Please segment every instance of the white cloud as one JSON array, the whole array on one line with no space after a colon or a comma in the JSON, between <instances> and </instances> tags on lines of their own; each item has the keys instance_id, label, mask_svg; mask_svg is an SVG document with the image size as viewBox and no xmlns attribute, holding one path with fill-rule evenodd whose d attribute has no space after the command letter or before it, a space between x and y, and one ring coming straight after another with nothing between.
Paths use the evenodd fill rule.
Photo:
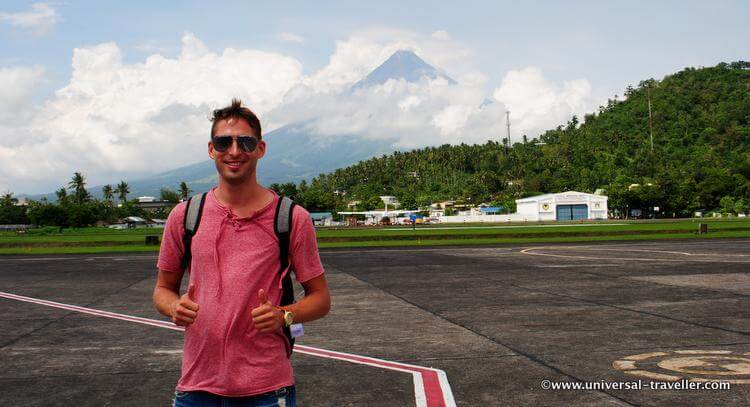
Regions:
<instances>
[{"instance_id":1,"label":"white cloud","mask_svg":"<svg viewBox=\"0 0 750 407\"><path fill-rule=\"evenodd\" d=\"M44 69L38 65L33 67L12 67L0 68L0 118L5 113L13 113L23 109L28 97L34 88L44 77Z\"/></svg>"},{"instance_id":2,"label":"white cloud","mask_svg":"<svg viewBox=\"0 0 750 407\"><path fill-rule=\"evenodd\" d=\"M480 143L505 137L505 110L510 109L514 142L524 133L533 136L567 121L571 115L593 110L590 82L580 79L557 84L546 79L539 68L531 67L508 72L497 90L488 89L488 76L472 67L471 49L453 40L394 29L367 29L338 42L327 66L305 77L301 65L296 59L276 53L243 49L211 50L190 32L182 36L181 51L173 58L154 53L141 62L126 63L120 48L113 42L73 50L71 79L41 106L11 111L28 99L34 83L44 76L41 67L0 69L0 117L11 115L22 120L0 122L0 191L49 192L64 184L74 171L82 171L91 185L149 175L206 159L205 151L210 123L207 119L212 109L226 105L232 97L239 97L260 115L266 132L280 125L304 121L323 144L328 136L361 135L408 148L447 143ZM412 49L429 64L442 69L458 83L426 78L417 83L395 80L367 88L351 90L351 85L364 77L397 50ZM483 103L492 94L494 103Z\"/></svg>"},{"instance_id":3,"label":"white cloud","mask_svg":"<svg viewBox=\"0 0 750 407\"><path fill-rule=\"evenodd\" d=\"M16 192L50 191L55 189L75 171L82 171L92 185L121 177L152 174L204 159L210 124L208 120L211 109L224 106L234 97L239 97L262 117L264 113L278 106L287 90L301 79L302 71L300 63L293 58L265 51L225 49L220 53L211 52L194 36L188 33L182 37L182 51L178 57L168 58L155 54L138 63L124 63L121 51L114 42L74 49L72 61L73 72L67 85L60 89L24 122L13 124L14 128L2 127L2 139L17 137L24 141L24 146L3 148L0 152L0 191L14 184Z\"/></svg>"},{"instance_id":4,"label":"white cloud","mask_svg":"<svg viewBox=\"0 0 750 407\"><path fill-rule=\"evenodd\" d=\"M467 62L472 52L464 45L454 41L438 40L430 36L398 29L380 27L361 30L355 33L346 40L336 41L336 48L327 65L321 70L306 78L304 82L305 86L320 91L338 91L355 82L365 76L398 50L410 50L414 51L429 64L447 71L450 77L460 76L472 68Z\"/></svg>"},{"instance_id":5,"label":"white cloud","mask_svg":"<svg viewBox=\"0 0 750 407\"><path fill-rule=\"evenodd\" d=\"M282 32L279 36L282 41L294 43L302 43L306 41L303 37L293 33L289 32Z\"/></svg>"},{"instance_id":6,"label":"white cloud","mask_svg":"<svg viewBox=\"0 0 750 407\"><path fill-rule=\"evenodd\" d=\"M450 35L447 31L443 30L439 30L432 33L431 36L437 40L448 41L452 39Z\"/></svg>"},{"instance_id":7,"label":"white cloud","mask_svg":"<svg viewBox=\"0 0 750 407\"><path fill-rule=\"evenodd\" d=\"M48 34L52 30L59 19L59 16L54 8L50 5L46 3L33 3L30 11L19 12L15 13L0 13L0 21L6 21L13 27L29 31L36 35L40 36Z\"/></svg>"},{"instance_id":8,"label":"white cloud","mask_svg":"<svg viewBox=\"0 0 750 407\"><path fill-rule=\"evenodd\" d=\"M593 111L597 104L592 93L591 83L584 79L578 79L564 82L561 87L551 82L543 76L541 69L534 67L528 67L523 69L509 71L504 77L502 83L493 93L494 99L501 102L508 107L511 113L512 134L516 140L522 133L534 137L547 130L566 123L575 114L580 115Z\"/></svg>"}]
</instances>

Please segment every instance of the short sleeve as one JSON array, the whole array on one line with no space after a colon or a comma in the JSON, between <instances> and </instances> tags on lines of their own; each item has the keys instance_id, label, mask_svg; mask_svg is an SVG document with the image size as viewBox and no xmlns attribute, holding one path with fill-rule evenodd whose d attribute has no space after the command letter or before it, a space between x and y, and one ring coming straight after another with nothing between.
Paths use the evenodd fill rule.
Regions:
<instances>
[{"instance_id":1,"label":"short sleeve","mask_svg":"<svg viewBox=\"0 0 750 407\"><path fill-rule=\"evenodd\" d=\"M184 234L184 228L183 221L187 202L183 202L174 207L168 217L163 233L157 266L158 269L173 272L182 272L181 266L184 249L182 238Z\"/></svg>"},{"instance_id":2,"label":"short sleeve","mask_svg":"<svg viewBox=\"0 0 750 407\"><path fill-rule=\"evenodd\" d=\"M293 219L290 248L291 252L291 265L297 281L303 283L321 275L325 272L321 262L318 249L315 229L308 211L300 206L295 206L293 213Z\"/></svg>"}]
</instances>

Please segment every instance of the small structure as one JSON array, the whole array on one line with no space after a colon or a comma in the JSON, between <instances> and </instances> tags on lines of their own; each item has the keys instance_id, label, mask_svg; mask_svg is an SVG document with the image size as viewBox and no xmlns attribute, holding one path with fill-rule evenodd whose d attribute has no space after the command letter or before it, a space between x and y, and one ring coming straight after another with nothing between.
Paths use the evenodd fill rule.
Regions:
<instances>
[{"instance_id":1,"label":"small structure","mask_svg":"<svg viewBox=\"0 0 750 407\"><path fill-rule=\"evenodd\" d=\"M124 222L126 223L128 228L143 227L147 226L148 222L148 221L140 217L132 216L124 218Z\"/></svg>"},{"instance_id":2,"label":"small structure","mask_svg":"<svg viewBox=\"0 0 750 407\"><path fill-rule=\"evenodd\" d=\"M332 226L333 217L331 212L311 212L310 215L313 222L314 226Z\"/></svg>"},{"instance_id":3,"label":"small structure","mask_svg":"<svg viewBox=\"0 0 750 407\"><path fill-rule=\"evenodd\" d=\"M566 192L546 194L516 200L517 210L517 214L522 214L530 220L548 221L551 220L566 221L575 220L584 220L607 219L607 196L585 193L574 191L566 191Z\"/></svg>"}]
</instances>

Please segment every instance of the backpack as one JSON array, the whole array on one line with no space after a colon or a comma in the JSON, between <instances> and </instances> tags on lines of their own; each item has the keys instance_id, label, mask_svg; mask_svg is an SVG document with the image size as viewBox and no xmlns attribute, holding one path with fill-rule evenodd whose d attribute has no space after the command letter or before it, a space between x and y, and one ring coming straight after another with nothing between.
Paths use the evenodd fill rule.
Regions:
<instances>
[{"instance_id":1,"label":"backpack","mask_svg":"<svg viewBox=\"0 0 750 407\"><path fill-rule=\"evenodd\" d=\"M275 210L274 221L274 231L278 239L281 266L279 272L280 277L289 266L289 249L293 210L296 205L290 198L281 195ZM187 203L184 220L184 228L185 232L183 236L184 254L181 264L182 269L186 270L189 266L191 261L191 245L192 239L198 229L207 193L201 193L191 197ZM279 306L289 305L295 302L293 283L291 277L291 270L282 277L282 293ZM294 346L295 339L292 335L290 327L283 327L283 331L290 345L289 354Z\"/></svg>"}]
</instances>

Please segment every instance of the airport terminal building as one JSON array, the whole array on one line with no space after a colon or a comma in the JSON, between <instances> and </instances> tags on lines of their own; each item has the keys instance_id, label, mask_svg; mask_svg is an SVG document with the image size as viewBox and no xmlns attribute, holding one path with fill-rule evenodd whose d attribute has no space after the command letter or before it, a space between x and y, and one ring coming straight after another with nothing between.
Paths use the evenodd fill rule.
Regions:
<instances>
[{"instance_id":1,"label":"airport terminal building","mask_svg":"<svg viewBox=\"0 0 750 407\"><path fill-rule=\"evenodd\" d=\"M517 214L522 215L526 218L541 221L559 220L558 221L607 219L607 196L572 191L546 194L516 200L517 210Z\"/></svg>"},{"instance_id":2,"label":"airport terminal building","mask_svg":"<svg viewBox=\"0 0 750 407\"><path fill-rule=\"evenodd\" d=\"M598 220L608 218L607 196L571 191L545 194L516 200L516 213L508 214L484 214L460 213L455 216L441 216L437 219L442 223L495 222L518 222L551 221Z\"/></svg>"}]
</instances>

